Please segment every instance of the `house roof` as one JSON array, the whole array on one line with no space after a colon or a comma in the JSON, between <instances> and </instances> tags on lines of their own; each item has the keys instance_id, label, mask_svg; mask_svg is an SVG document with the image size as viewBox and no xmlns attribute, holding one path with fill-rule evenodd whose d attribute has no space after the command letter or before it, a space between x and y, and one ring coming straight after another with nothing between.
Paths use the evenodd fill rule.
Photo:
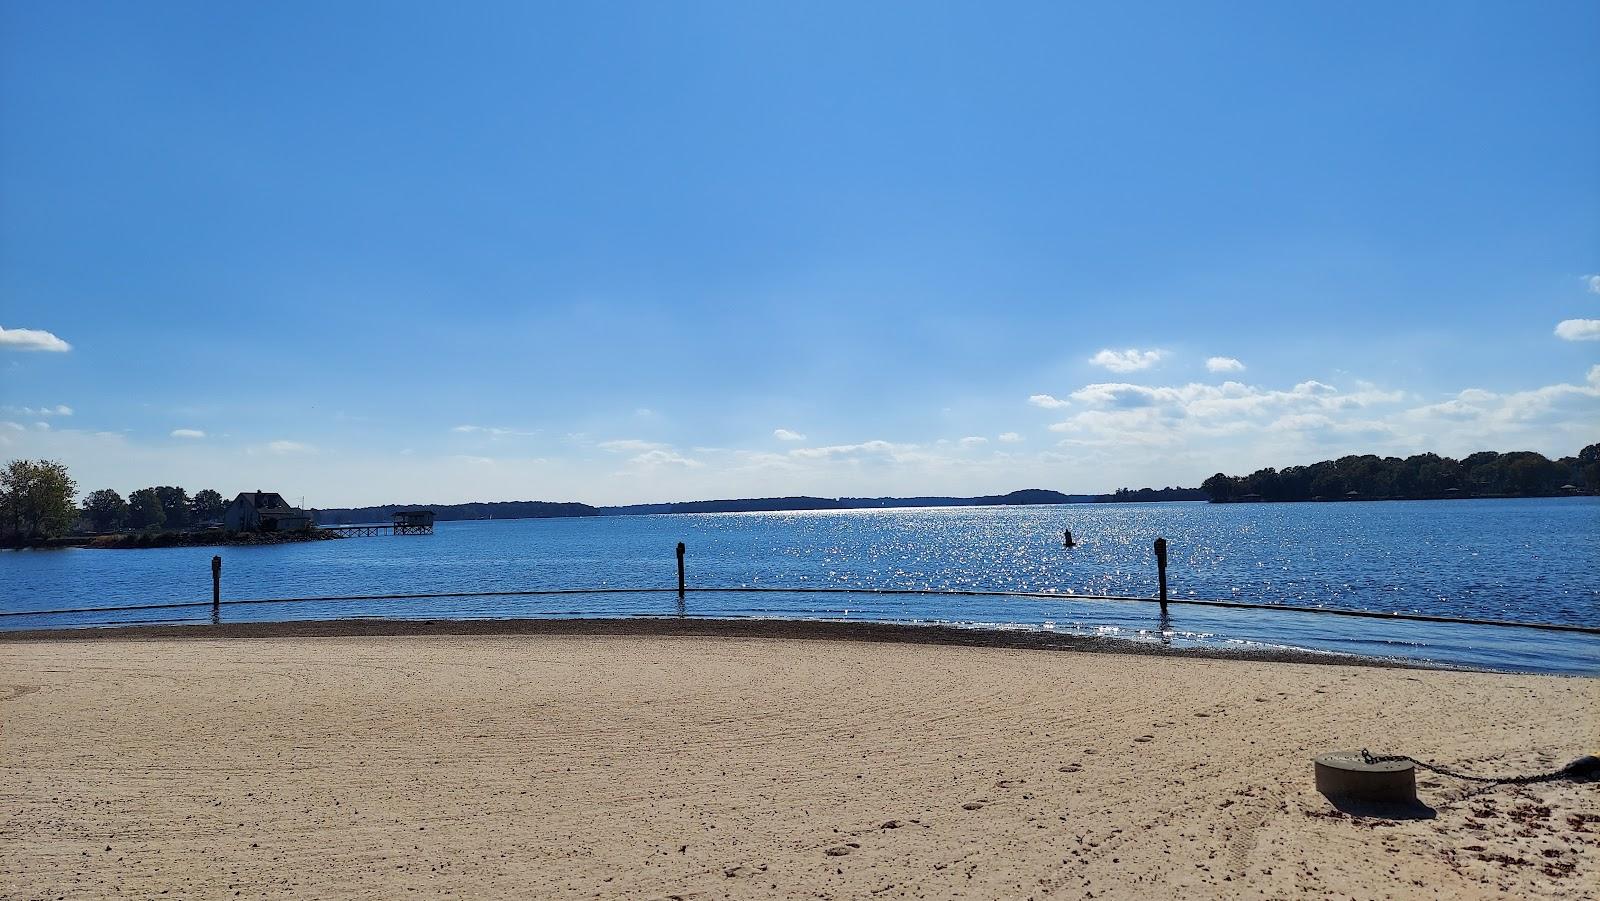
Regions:
<instances>
[{"instance_id":1,"label":"house roof","mask_svg":"<svg viewBox=\"0 0 1600 901\"><path fill-rule=\"evenodd\" d=\"M235 499L234 503L243 502L259 510L266 509L292 509L279 493L271 492L257 492L242 492Z\"/></svg>"}]
</instances>

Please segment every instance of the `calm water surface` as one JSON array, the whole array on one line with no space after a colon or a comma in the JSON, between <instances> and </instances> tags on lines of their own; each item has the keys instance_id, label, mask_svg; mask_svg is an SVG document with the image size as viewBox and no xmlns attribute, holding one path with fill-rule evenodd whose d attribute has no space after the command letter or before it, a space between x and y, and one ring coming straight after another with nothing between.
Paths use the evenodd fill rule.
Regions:
<instances>
[{"instance_id":1,"label":"calm water surface","mask_svg":"<svg viewBox=\"0 0 1600 901\"><path fill-rule=\"evenodd\" d=\"M1170 620L1160 621L1154 605L1073 599L1073 594L1153 595L1157 588L1151 541L1163 535L1170 544L1169 578L1172 596L1589 625L1600 623L1600 498L1227 505L1177 503L648 516L440 523L433 537L382 537L223 550L225 599L602 587L668 588L675 583L674 544L687 542L690 586L853 587L885 589L983 589L1058 593L1059 599L806 594L691 594L683 615L855 619L1055 630L1179 644L1249 644L1421 659L1454 664L1543 671L1600 673L1600 638L1580 634L1368 620L1300 613L1173 606ZM130 551L65 550L0 553L0 610L11 612L209 599L211 547ZM358 616L415 618L545 616L680 615L675 594L663 593L260 605L223 608L228 620L276 620ZM4 618L0 628L205 620L210 608ZM1080 547L1061 547L1063 528L1072 528Z\"/></svg>"}]
</instances>

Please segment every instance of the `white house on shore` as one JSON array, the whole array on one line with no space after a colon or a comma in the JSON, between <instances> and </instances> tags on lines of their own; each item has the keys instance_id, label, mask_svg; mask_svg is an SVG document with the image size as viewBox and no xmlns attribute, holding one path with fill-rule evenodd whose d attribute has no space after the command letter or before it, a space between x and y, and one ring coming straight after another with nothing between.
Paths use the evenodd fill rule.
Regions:
<instances>
[{"instance_id":1,"label":"white house on shore","mask_svg":"<svg viewBox=\"0 0 1600 901\"><path fill-rule=\"evenodd\" d=\"M229 532L252 531L297 531L310 529L313 525L311 514L289 505L279 493L257 491L240 493L225 510L223 518L224 529Z\"/></svg>"}]
</instances>

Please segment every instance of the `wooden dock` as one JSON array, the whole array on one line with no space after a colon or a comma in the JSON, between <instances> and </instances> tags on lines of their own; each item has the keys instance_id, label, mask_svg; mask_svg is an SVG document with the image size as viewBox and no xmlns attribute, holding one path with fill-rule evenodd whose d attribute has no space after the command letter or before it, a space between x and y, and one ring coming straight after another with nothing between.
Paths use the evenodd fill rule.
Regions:
<instances>
[{"instance_id":1,"label":"wooden dock","mask_svg":"<svg viewBox=\"0 0 1600 901\"><path fill-rule=\"evenodd\" d=\"M327 525L318 527L321 531L333 532L348 537L371 537L393 535L431 535L435 532L432 524L411 524L375 525Z\"/></svg>"}]
</instances>

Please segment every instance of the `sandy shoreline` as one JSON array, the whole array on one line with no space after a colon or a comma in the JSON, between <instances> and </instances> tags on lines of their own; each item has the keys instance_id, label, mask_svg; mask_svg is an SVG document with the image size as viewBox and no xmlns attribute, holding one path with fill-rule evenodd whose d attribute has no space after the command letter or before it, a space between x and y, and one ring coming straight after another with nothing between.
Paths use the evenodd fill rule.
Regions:
<instances>
[{"instance_id":1,"label":"sandy shoreline","mask_svg":"<svg viewBox=\"0 0 1600 901\"><path fill-rule=\"evenodd\" d=\"M1042 630L978 628L933 625L774 619L727 619L661 617L503 619L459 620L343 619L196 625L142 625L55 629L0 631L0 643L42 641L378 638L436 636L633 637L670 638L818 640L875 643L944 645L1088 653L1394 668L1436 668L1424 661L1368 657L1253 645L1193 647L1173 647L1160 642L1086 636Z\"/></svg>"},{"instance_id":2,"label":"sandy shoreline","mask_svg":"<svg viewBox=\"0 0 1600 901\"><path fill-rule=\"evenodd\" d=\"M650 633L594 621L493 632L478 624L245 624L68 633L69 641L0 634L0 896L9 897L396 897L419 894L471 897L1350 897L1583 897L1600 876L1600 785L1563 783L1488 789L1421 774L1427 818L1387 821L1342 814L1311 788L1309 755L1330 748L1371 746L1496 775L1551 769L1600 746L1600 680L1230 659L1184 653L1084 653L1040 646L995 646L960 635L893 639L814 628L788 633L670 620Z\"/></svg>"}]
</instances>

